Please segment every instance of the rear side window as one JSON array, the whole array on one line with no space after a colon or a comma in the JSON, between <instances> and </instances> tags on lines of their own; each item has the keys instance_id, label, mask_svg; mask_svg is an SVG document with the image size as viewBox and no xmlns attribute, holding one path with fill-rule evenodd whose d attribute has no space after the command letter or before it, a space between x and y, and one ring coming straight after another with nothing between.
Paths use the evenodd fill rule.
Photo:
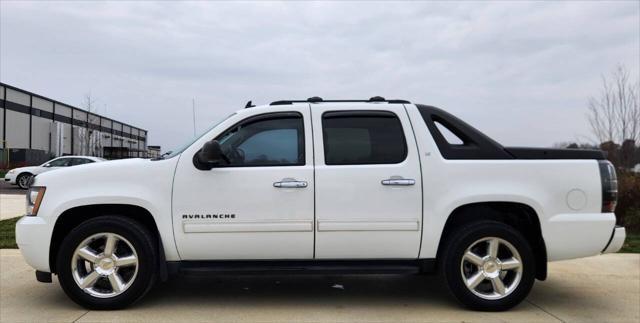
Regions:
<instances>
[{"instance_id":1,"label":"rear side window","mask_svg":"<svg viewBox=\"0 0 640 323\"><path fill-rule=\"evenodd\" d=\"M92 163L93 161L89 159L81 158L74 158L71 164L71 166L81 165L83 164Z\"/></svg>"},{"instance_id":2,"label":"rear side window","mask_svg":"<svg viewBox=\"0 0 640 323\"><path fill-rule=\"evenodd\" d=\"M463 140L458 136L452 132L449 128L441 123L436 121L435 124L438 130L442 135L447 142L451 145L463 145L465 144Z\"/></svg>"},{"instance_id":3,"label":"rear side window","mask_svg":"<svg viewBox=\"0 0 640 323\"><path fill-rule=\"evenodd\" d=\"M340 111L338 112L328 112L323 115L323 135L325 159L325 165L377 164L393 164L402 162L407 156L407 147L401 123L397 116L393 113L384 111Z\"/></svg>"},{"instance_id":4,"label":"rear side window","mask_svg":"<svg viewBox=\"0 0 640 323\"><path fill-rule=\"evenodd\" d=\"M433 107L418 104L417 107L426 125L442 156L446 159L480 160L491 159L511 159L514 157L507 152L501 145L461 120L450 114L440 109Z\"/></svg>"}]
</instances>

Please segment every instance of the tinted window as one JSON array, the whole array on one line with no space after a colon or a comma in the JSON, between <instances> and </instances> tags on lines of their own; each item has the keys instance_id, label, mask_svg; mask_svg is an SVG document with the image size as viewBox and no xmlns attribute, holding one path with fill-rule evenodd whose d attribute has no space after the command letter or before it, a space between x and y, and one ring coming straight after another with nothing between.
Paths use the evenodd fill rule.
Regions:
<instances>
[{"instance_id":1,"label":"tinted window","mask_svg":"<svg viewBox=\"0 0 640 323\"><path fill-rule=\"evenodd\" d=\"M69 166L71 159L72 158L61 158L54 160L49 163L49 167L64 167Z\"/></svg>"},{"instance_id":2,"label":"tinted window","mask_svg":"<svg viewBox=\"0 0 640 323\"><path fill-rule=\"evenodd\" d=\"M228 166L279 166L304 165L304 134L302 117L297 114L288 113L280 117L276 113L272 116L253 118L232 128L217 138L221 145L222 151L229 160Z\"/></svg>"},{"instance_id":3,"label":"tinted window","mask_svg":"<svg viewBox=\"0 0 640 323\"><path fill-rule=\"evenodd\" d=\"M74 158L71 165L73 166L78 165L80 165L84 164L91 163L94 161L89 159L83 158Z\"/></svg>"},{"instance_id":4,"label":"tinted window","mask_svg":"<svg viewBox=\"0 0 640 323\"><path fill-rule=\"evenodd\" d=\"M386 164L399 163L405 159L407 152L407 147L401 124L396 115L390 112L372 112L358 111L356 112L328 112L323 115L323 132L325 159L325 164L330 165L361 164Z\"/></svg>"}]
</instances>

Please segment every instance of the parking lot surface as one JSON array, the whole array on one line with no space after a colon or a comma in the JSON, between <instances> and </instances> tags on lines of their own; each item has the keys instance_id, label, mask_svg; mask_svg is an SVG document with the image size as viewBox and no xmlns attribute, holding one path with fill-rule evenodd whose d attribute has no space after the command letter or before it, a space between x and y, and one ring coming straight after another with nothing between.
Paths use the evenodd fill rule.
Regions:
<instances>
[{"instance_id":1,"label":"parking lot surface","mask_svg":"<svg viewBox=\"0 0 640 323\"><path fill-rule=\"evenodd\" d=\"M472 312L459 307L436 276L260 276L178 277L156 286L146 297L129 309L117 311L87 311L69 300L60 288L55 278L53 284L43 284L35 281L33 270L25 264L18 250L0 250L0 322L56 321L61 322L135 322L175 322L198 321L253 322L456 322L498 322L640 322L640 254L614 254L550 264L550 275L548 281L536 283L530 296L522 304L508 312L498 313Z\"/></svg>"},{"instance_id":2,"label":"parking lot surface","mask_svg":"<svg viewBox=\"0 0 640 323\"><path fill-rule=\"evenodd\" d=\"M0 178L0 194L5 194L20 195L24 196L26 194L26 190L20 188L16 185L12 185L7 182L4 181L4 178Z\"/></svg>"},{"instance_id":3,"label":"parking lot surface","mask_svg":"<svg viewBox=\"0 0 640 323\"><path fill-rule=\"evenodd\" d=\"M8 194L0 193L0 220L7 219L24 215L25 211L25 198L24 194L20 195L16 194Z\"/></svg>"}]
</instances>

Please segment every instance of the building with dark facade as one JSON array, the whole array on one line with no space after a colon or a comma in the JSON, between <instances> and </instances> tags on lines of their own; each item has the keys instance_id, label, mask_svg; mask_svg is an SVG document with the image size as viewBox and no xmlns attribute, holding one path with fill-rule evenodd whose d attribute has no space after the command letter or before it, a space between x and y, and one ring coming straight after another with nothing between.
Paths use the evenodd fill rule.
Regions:
<instances>
[{"instance_id":1,"label":"building with dark facade","mask_svg":"<svg viewBox=\"0 0 640 323\"><path fill-rule=\"evenodd\" d=\"M147 157L147 131L116 120L111 119L4 83L0 83L0 169L18 166L39 164L54 157L66 155L87 155L113 159L137 157Z\"/></svg>"}]
</instances>

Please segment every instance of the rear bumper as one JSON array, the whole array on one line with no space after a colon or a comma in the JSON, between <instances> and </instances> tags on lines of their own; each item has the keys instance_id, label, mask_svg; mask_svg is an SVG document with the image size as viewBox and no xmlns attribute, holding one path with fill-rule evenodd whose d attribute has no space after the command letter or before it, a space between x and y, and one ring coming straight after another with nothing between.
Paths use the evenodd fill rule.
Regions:
<instances>
[{"instance_id":1,"label":"rear bumper","mask_svg":"<svg viewBox=\"0 0 640 323\"><path fill-rule=\"evenodd\" d=\"M593 256L601 254L604 248L609 244L616 221L616 217L614 213L571 213L569 214L559 214L552 217L547 221L542 223L543 235L547 250L547 256L549 261L572 259Z\"/></svg>"},{"instance_id":2,"label":"rear bumper","mask_svg":"<svg viewBox=\"0 0 640 323\"><path fill-rule=\"evenodd\" d=\"M626 237L626 231L624 227L620 226L616 226L613 231L609 242L602 252L603 254L610 253L614 253L618 251L623 247L624 241Z\"/></svg>"}]
</instances>

